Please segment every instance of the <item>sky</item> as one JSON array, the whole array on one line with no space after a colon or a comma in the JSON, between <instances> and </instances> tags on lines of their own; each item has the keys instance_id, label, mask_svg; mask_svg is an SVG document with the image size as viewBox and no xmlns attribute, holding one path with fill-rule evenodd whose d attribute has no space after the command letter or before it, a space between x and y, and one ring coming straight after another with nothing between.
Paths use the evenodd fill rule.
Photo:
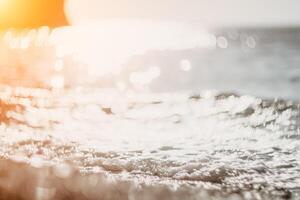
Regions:
<instances>
[{"instance_id":1,"label":"sky","mask_svg":"<svg viewBox=\"0 0 300 200\"><path fill-rule=\"evenodd\" d=\"M300 25L300 0L25 0L0 0L0 28L17 27L21 28L42 26L40 25L56 26L67 25L64 12L71 23L76 24L80 22L90 20L99 20L116 18L129 19L156 19L160 20L189 21L200 23L210 26L261 26L267 25L279 26Z\"/></svg>"},{"instance_id":2,"label":"sky","mask_svg":"<svg viewBox=\"0 0 300 200\"><path fill-rule=\"evenodd\" d=\"M207 25L233 26L238 25L242 26L255 25L272 25L276 26L285 25L300 25L300 0L67 0L66 5L66 9L67 15L72 22L75 23L89 19L123 18L136 18L141 19L146 18L164 20L172 20L197 21Z\"/></svg>"}]
</instances>

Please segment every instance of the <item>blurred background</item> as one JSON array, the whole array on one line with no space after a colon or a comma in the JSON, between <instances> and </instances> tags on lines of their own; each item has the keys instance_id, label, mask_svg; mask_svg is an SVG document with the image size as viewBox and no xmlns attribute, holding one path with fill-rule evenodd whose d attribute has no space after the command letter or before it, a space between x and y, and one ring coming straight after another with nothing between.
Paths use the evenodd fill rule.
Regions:
<instances>
[{"instance_id":1,"label":"blurred background","mask_svg":"<svg viewBox=\"0 0 300 200\"><path fill-rule=\"evenodd\" d=\"M86 1L80 0L32 0L28 1L14 0L0 0L0 26L1 30L0 57L0 82L6 84L52 88L59 88L85 86L116 88L123 91L129 90L165 92L169 91L214 89L224 91L231 91L267 97L299 98L297 90L300 85L300 73L298 56L300 39L298 26L300 22L298 11L300 4L297 0L286 1L282 0L247 0L243 1L233 0L220 1L194 0L187 2L182 0L146 1L131 0L121 1L90 0Z\"/></svg>"}]
</instances>

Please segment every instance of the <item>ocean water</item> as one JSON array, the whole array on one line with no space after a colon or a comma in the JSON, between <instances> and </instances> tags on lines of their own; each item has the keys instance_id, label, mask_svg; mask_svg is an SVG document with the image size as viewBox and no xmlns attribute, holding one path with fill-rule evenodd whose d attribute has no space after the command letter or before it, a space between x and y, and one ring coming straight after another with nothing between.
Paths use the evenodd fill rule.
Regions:
<instances>
[{"instance_id":1,"label":"ocean water","mask_svg":"<svg viewBox=\"0 0 300 200\"><path fill-rule=\"evenodd\" d=\"M0 88L0 156L0 196L7 199L206 199L300 199L300 194L300 90L299 51L300 30L296 28L279 28L199 30L195 28L177 32L170 36L178 26L153 25L140 28L138 34L146 32L151 34L137 38L129 32L119 37L118 25L108 24L110 31L94 30L90 33L92 27L62 29L51 31L46 28L19 33L13 31L3 34L0 64L2 86ZM88 40L77 42L79 35L90 34ZM113 35L115 43L105 43L108 35ZM138 44L126 41L122 43L124 39L136 38ZM131 24L121 28L131 31Z\"/></svg>"}]
</instances>

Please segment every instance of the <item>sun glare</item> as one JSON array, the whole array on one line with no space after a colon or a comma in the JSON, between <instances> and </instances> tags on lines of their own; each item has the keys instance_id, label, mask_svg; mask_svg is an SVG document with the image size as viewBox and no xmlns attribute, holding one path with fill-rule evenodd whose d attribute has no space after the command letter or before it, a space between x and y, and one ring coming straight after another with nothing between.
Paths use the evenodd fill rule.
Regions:
<instances>
[{"instance_id":1,"label":"sun glare","mask_svg":"<svg viewBox=\"0 0 300 200\"><path fill-rule=\"evenodd\" d=\"M10 0L0 0L0 16L1 18L3 14L7 12L8 8L7 8L9 1Z\"/></svg>"},{"instance_id":2,"label":"sun glare","mask_svg":"<svg viewBox=\"0 0 300 200\"><path fill-rule=\"evenodd\" d=\"M0 0L0 7L4 6L8 1L6 0Z\"/></svg>"},{"instance_id":3,"label":"sun glare","mask_svg":"<svg viewBox=\"0 0 300 200\"><path fill-rule=\"evenodd\" d=\"M14 28L18 29L27 28L36 28L42 26L56 27L59 26L67 25L64 13L64 0L54 0L50 1L50 0L45 1L37 0L0 0L0 28L3 29Z\"/></svg>"}]
</instances>

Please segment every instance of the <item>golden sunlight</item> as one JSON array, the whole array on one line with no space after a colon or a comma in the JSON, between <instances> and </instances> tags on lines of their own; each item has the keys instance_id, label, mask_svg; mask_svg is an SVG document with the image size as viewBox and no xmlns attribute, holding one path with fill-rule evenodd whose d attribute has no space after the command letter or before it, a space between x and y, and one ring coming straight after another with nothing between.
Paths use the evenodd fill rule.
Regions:
<instances>
[{"instance_id":1,"label":"golden sunlight","mask_svg":"<svg viewBox=\"0 0 300 200\"><path fill-rule=\"evenodd\" d=\"M300 58L300 16L296 16L300 7L300 0L81 0L0 0L0 200L64 200L68 199L85 200L135 200L169 199L180 200L198 199L239 200L300 199ZM287 18L291 24L297 18L297 27L282 24ZM286 15L288 7L292 14Z\"/></svg>"},{"instance_id":2,"label":"golden sunlight","mask_svg":"<svg viewBox=\"0 0 300 200\"><path fill-rule=\"evenodd\" d=\"M0 8L7 3L7 0L0 0L0 5L1 7Z\"/></svg>"},{"instance_id":3,"label":"golden sunlight","mask_svg":"<svg viewBox=\"0 0 300 200\"><path fill-rule=\"evenodd\" d=\"M9 6L10 2L9 0L0 0L0 18L1 20L5 14L6 16L7 11L9 10ZM3 20L0 21L1 22Z\"/></svg>"},{"instance_id":4,"label":"golden sunlight","mask_svg":"<svg viewBox=\"0 0 300 200\"><path fill-rule=\"evenodd\" d=\"M58 26L67 25L67 21L64 14L64 0L42 0L44 1L36 0L0 0L0 29L15 28L33 28L43 26L55 27Z\"/></svg>"}]
</instances>

